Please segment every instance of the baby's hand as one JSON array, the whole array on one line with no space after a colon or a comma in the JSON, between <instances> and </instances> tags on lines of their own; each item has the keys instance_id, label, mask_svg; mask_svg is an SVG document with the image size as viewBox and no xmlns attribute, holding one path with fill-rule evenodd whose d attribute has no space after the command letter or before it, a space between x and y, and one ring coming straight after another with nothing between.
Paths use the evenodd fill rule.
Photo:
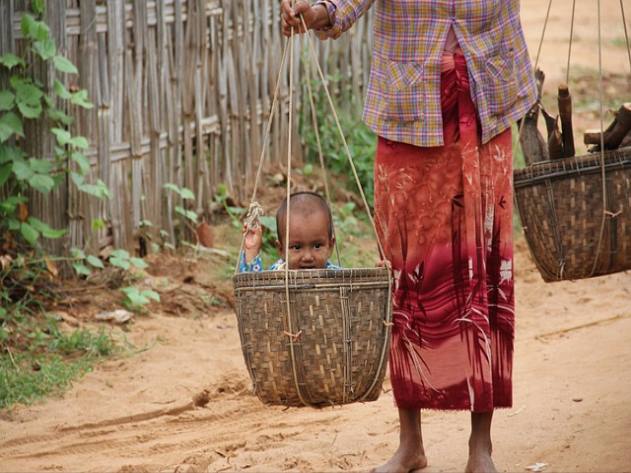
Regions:
<instances>
[{"instance_id":1,"label":"baby's hand","mask_svg":"<svg viewBox=\"0 0 631 473\"><path fill-rule=\"evenodd\" d=\"M244 246L246 261L250 261L259 254L262 246L262 228L260 224L256 224L255 226L249 228L245 224L243 228L244 240Z\"/></svg>"}]
</instances>

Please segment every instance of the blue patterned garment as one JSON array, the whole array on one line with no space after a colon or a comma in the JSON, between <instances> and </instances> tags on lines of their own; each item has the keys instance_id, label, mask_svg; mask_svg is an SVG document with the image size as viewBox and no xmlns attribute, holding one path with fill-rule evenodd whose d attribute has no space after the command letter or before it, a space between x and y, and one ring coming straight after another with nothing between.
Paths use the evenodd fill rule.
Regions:
<instances>
[{"instance_id":1,"label":"blue patterned garment","mask_svg":"<svg viewBox=\"0 0 631 473\"><path fill-rule=\"evenodd\" d=\"M240 256L239 273L248 272L260 272L264 270L262 260L259 254L251 260L253 261L248 264L245 257L245 252L241 252ZM283 259L279 259L269 267L268 271L274 271L283 270L285 263ZM324 269L337 270L341 269L341 267L332 263L328 260L324 268Z\"/></svg>"}]
</instances>

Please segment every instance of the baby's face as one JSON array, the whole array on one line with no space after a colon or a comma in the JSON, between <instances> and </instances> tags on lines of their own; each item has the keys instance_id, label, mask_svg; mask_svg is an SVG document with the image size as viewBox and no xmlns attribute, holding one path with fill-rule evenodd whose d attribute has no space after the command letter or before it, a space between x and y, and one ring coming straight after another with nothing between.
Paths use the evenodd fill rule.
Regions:
<instances>
[{"instance_id":1,"label":"baby's face","mask_svg":"<svg viewBox=\"0 0 631 473\"><path fill-rule=\"evenodd\" d=\"M307 216L296 214L291 216L289 234L289 253L285 257L285 261L288 262L289 269L319 269L324 268L333 250L335 240L329 238L329 225L328 216L323 212L316 212ZM279 251L284 254L285 248L285 242L279 242ZM285 228L281 229L281 234L285 234Z\"/></svg>"}]
</instances>

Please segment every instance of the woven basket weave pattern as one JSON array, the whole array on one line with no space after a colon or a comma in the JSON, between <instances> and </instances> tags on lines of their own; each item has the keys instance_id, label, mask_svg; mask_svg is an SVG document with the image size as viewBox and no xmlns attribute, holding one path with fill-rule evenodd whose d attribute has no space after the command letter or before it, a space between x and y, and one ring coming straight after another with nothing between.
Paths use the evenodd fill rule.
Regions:
<instances>
[{"instance_id":1,"label":"woven basket weave pattern","mask_svg":"<svg viewBox=\"0 0 631 473\"><path fill-rule=\"evenodd\" d=\"M550 162L515 171L515 194L526 238L538 268L546 281L583 278L631 269L631 147L605 153L608 210L601 244L598 250L603 212L603 199L600 154L596 154Z\"/></svg>"},{"instance_id":2,"label":"woven basket weave pattern","mask_svg":"<svg viewBox=\"0 0 631 473\"><path fill-rule=\"evenodd\" d=\"M310 406L344 404L361 400L369 401L378 399L385 372L390 331L390 293L388 272L380 269L342 270L290 271L290 293L292 334L286 324L285 272L246 273L235 276L234 281L237 298L236 310L244 358L253 382L255 393L266 404L303 406L294 381L289 337L293 339L296 373L302 396Z\"/></svg>"}]
</instances>

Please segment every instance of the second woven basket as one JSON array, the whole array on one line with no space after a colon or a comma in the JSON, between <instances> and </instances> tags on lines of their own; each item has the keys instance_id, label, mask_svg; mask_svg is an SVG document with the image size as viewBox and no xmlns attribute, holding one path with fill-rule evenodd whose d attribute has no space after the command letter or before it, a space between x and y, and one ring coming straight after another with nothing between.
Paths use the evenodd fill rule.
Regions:
<instances>
[{"instance_id":1,"label":"second woven basket","mask_svg":"<svg viewBox=\"0 0 631 473\"><path fill-rule=\"evenodd\" d=\"M514 177L515 197L523 225L525 235L535 262L544 280L551 281L579 279L631 269L631 147L605 152L604 166L605 182L603 186L601 157L600 153L536 164L516 171ZM603 188L606 193L607 211L603 213Z\"/></svg>"}]
</instances>

